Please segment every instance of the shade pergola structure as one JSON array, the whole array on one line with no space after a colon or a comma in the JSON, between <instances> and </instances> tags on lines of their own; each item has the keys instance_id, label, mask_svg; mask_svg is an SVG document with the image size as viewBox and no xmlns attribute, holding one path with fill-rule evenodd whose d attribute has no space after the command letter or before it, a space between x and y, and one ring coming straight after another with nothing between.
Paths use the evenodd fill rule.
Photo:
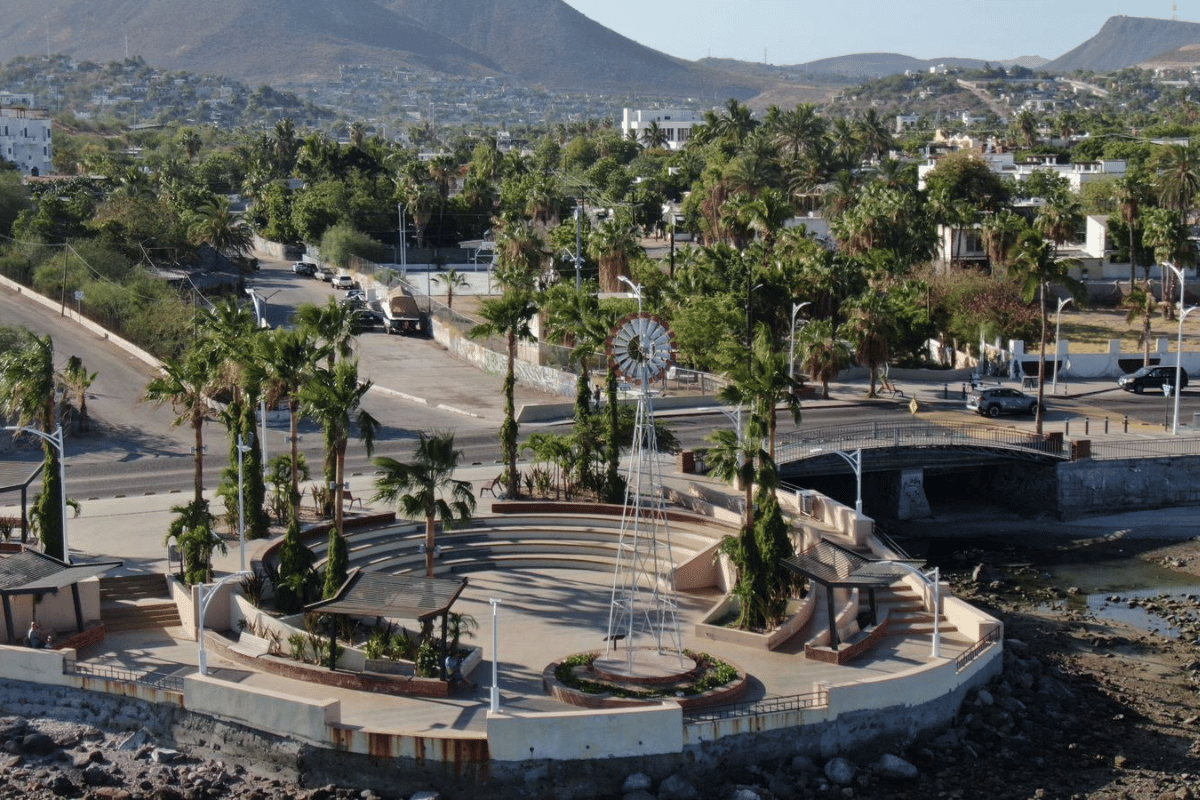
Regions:
<instances>
[{"instance_id":1,"label":"shade pergola structure","mask_svg":"<svg viewBox=\"0 0 1200 800\"><path fill-rule=\"evenodd\" d=\"M838 634L832 589L837 588L866 589L868 593L871 624L877 624L876 589L887 586L911 573L910 568L920 566L920 561L898 560L885 561L867 558L855 552L822 539L803 552L781 561L785 568L794 573L808 578L826 587L826 606L830 636L830 648L837 650L841 642Z\"/></svg>"},{"instance_id":2,"label":"shade pergola structure","mask_svg":"<svg viewBox=\"0 0 1200 800\"><path fill-rule=\"evenodd\" d=\"M0 460L0 494L16 491L20 491L21 521L21 543L27 543L29 530L27 505L29 485L43 472L45 461L41 460L36 462L24 461Z\"/></svg>"},{"instance_id":3,"label":"shade pergola structure","mask_svg":"<svg viewBox=\"0 0 1200 800\"><path fill-rule=\"evenodd\" d=\"M442 651L440 661L441 680L446 680L446 652L448 616L451 607L468 584L466 576L457 580L433 578L411 575L398 575L371 571L355 568L334 597L308 605L305 611L352 616L412 619L422 622L441 616L442 622ZM336 634L331 631L331 648L335 645Z\"/></svg>"},{"instance_id":4,"label":"shade pergola structure","mask_svg":"<svg viewBox=\"0 0 1200 800\"><path fill-rule=\"evenodd\" d=\"M71 587L77 630L82 633L84 623L78 583L83 580L101 575L110 569L123 565L121 561L99 562L71 565L40 552L28 550L0 558L0 602L2 602L8 641L11 645L17 642L12 611L12 597L30 595L37 598L47 594L55 594L63 588Z\"/></svg>"}]
</instances>

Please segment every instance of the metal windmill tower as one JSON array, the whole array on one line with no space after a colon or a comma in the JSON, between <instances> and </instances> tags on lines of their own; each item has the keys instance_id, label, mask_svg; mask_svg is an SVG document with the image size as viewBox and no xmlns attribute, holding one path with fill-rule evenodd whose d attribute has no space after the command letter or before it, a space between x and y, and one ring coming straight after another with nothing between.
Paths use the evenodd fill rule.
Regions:
<instances>
[{"instance_id":1,"label":"metal windmill tower","mask_svg":"<svg viewBox=\"0 0 1200 800\"><path fill-rule=\"evenodd\" d=\"M616 323L606 344L611 365L632 384L640 385L629 465L618 555L614 576L606 652L624 641L626 648L626 666L629 673L634 673L635 648L653 646L661 653L681 653L670 533L662 490L650 384L664 373L674 358L674 335L658 317L639 312Z\"/></svg>"}]
</instances>

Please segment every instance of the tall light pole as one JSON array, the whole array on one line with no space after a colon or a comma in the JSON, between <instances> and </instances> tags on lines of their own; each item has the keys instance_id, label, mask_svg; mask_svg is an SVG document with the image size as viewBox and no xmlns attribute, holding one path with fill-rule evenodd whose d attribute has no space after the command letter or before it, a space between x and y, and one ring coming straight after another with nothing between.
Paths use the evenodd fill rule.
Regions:
<instances>
[{"instance_id":1,"label":"tall light pole","mask_svg":"<svg viewBox=\"0 0 1200 800\"><path fill-rule=\"evenodd\" d=\"M199 614L198 623L198 670L200 675L207 675L207 657L204 636L206 614L212 600L222 585L234 579L239 579L249 574L243 570L226 576L218 581L212 588L206 590L206 586L202 583L198 585L197 590Z\"/></svg>"},{"instance_id":2,"label":"tall light pole","mask_svg":"<svg viewBox=\"0 0 1200 800\"><path fill-rule=\"evenodd\" d=\"M500 697L498 683L498 606L502 600L490 597L489 601L492 607L493 636L492 641L492 683L490 695L490 711L494 713L499 711L500 703Z\"/></svg>"},{"instance_id":3,"label":"tall light pole","mask_svg":"<svg viewBox=\"0 0 1200 800\"><path fill-rule=\"evenodd\" d=\"M808 301L797 303L793 303L791 313L791 322L789 332L789 375L793 380L795 379L794 360L794 353L796 318L799 311L812 303Z\"/></svg>"},{"instance_id":4,"label":"tall light pole","mask_svg":"<svg viewBox=\"0 0 1200 800\"><path fill-rule=\"evenodd\" d=\"M1185 309L1181 308L1179 315L1179 330L1177 344L1177 358L1176 375L1174 389L1174 416L1172 434L1177 434L1180 412L1181 373L1182 347L1182 334L1184 321L1188 314L1197 310L1198 306L1193 306Z\"/></svg>"},{"instance_id":5,"label":"tall light pole","mask_svg":"<svg viewBox=\"0 0 1200 800\"><path fill-rule=\"evenodd\" d=\"M1189 312L1195 309L1185 309L1185 279L1183 270L1168 262L1163 262L1162 267L1171 270L1178 279L1180 289L1179 296L1179 321L1177 343L1176 373L1174 387L1174 412L1172 434L1176 435L1178 430L1180 403L1180 389L1181 375L1183 322Z\"/></svg>"},{"instance_id":6,"label":"tall light pole","mask_svg":"<svg viewBox=\"0 0 1200 800\"><path fill-rule=\"evenodd\" d=\"M618 280L628 285L638 302L638 310L639 314L642 312L643 296L642 290L643 288L641 284L634 284L628 277L621 275L623 276L618 276Z\"/></svg>"},{"instance_id":7,"label":"tall light pole","mask_svg":"<svg viewBox=\"0 0 1200 800\"><path fill-rule=\"evenodd\" d=\"M239 525L240 567L241 572L246 572L246 543L244 513L244 453L248 452L251 448L243 443L243 436L239 434L237 443L238 465L238 503Z\"/></svg>"},{"instance_id":8,"label":"tall light pole","mask_svg":"<svg viewBox=\"0 0 1200 800\"><path fill-rule=\"evenodd\" d=\"M575 262L576 286L577 292L581 287L581 270L582 266L581 251L581 227L583 212L582 198L574 209L574 214L576 225L576 239Z\"/></svg>"},{"instance_id":9,"label":"tall light pole","mask_svg":"<svg viewBox=\"0 0 1200 800\"><path fill-rule=\"evenodd\" d=\"M834 452L845 460L851 467L856 478L856 497L855 508L858 515L862 515L862 450L861 447L855 450L853 454L838 450Z\"/></svg>"},{"instance_id":10,"label":"tall light pole","mask_svg":"<svg viewBox=\"0 0 1200 800\"><path fill-rule=\"evenodd\" d=\"M1056 315L1055 342L1055 363L1054 374L1052 380L1052 395L1056 394L1057 377L1060 370L1059 349L1061 313L1064 307L1073 302L1073 297L1066 297L1058 300Z\"/></svg>"},{"instance_id":11,"label":"tall light pole","mask_svg":"<svg viewBox=\"0 0 1200 800\"><path fill-rule=\"evenodd\" d=\"M62 559L66 564L71 564L68 542L67 499L65 484L65 441L62 427L60 423L53 434L47 433L35 428L23 426L5 426L4 431L18 431L28 433L36 436L47 442L56 449L59 457L60 503L62 546Z\"/></svg>"}]
</instances>

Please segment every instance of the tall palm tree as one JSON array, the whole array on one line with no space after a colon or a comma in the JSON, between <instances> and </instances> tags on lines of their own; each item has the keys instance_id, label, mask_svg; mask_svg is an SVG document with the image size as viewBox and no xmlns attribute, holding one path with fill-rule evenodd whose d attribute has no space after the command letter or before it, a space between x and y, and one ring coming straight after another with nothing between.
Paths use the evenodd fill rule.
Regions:
<instances>
[{"instance_id":1,"label":"tall palm tree","mask_svg":"<svg viewBox=\"0 0 1200 800\"><path fill-rule=\"evenodd\" d=\"M1150 366L1151 325L1153 313L1158 304L1152 293L1143 287L1133 286L1129 295L1123 299L1122 306L1127 309L1126 323L1130 324L1136 319L1141 318L1142 328L1140 335L1140 343L1143 349L1143 366Z\"/></svg>"},{"instance_id":2,"label":"tall palm tree","mask_svg":"<svg viewBox=\"0 0 1200 800\"><path fill-rule=\"evenodd\" d=\"M887 362L895 325L895 314L887 297L884 293L871 289L862 295L849 301L850 316L845 327L850 339L854 344L856 361L869 368L871 377L868 397L878 397L876 388L879 368Z\"/></svg>"},{"instance_id":3,"label":"tall palm tree","mask_svg":"<svg viewBox=\"0 0 1200 800\"><path fill-rule=\"evenodd\" d=\"M1200 145L1190 143L1186 145L1169 144L1163 147L1156 162L1158 192L1161 205L1188 216L1194 208L1197 196L1200 192Z\"/></svg>"},{"instance_id":4,"label":"tall palm tree","mask_svg":"<svg viewBox=\"0 0 1200 800\"><path fill-rule=\"evenodd\" d=\"M1002 273L1007 266L1012 251L1024 230L1028 227L1023 218L1009 210L1001 210L984 218L982 227L984 243L987 250L990 268L993 274Z\"/></svg>"},{"instance_id":5,"label":"tall palm tree","mask_svg":"<svg viewBox=\"0 0 1200 800\"><path fill-rule=\"evenodd\" d=\"M76 432L85 433L91 428L87 408L87 391L97 376L98 372L88 372L79 356L73 354L68 360L66 367L63 372L63 379L69 390L77 396L79 404L79 411L76 423Z\"/></svg>"},{"instance_id":6,"label":"tall palm tree","mask_svg":"<svg viewBox=\"0 0 1200 800\"><path fill-rule=\"evenodd\" d=\"M639 138L642 146L647 149L665 148L668 143L667 132L659 124L657 120L652 120L647 127L643 129Z\"/></svg>"},{"instance_id":7,"label":"tall palm tree","mask_svg":"<svg viewBox=\"0 0 1200 800\"><path fill-rule=\"evenodd\" d=\"M784 403L794 422L799 425L801 416L800 403L795 391L797 384L792 376L785 352L775 352L769 330L766 326L759 326L750 356L745 362L736 363L729 373L730 382L723 387L718 394L719 401L726 405L747 407L755 414L766 420L767 451L773 461L775 456L775 437L777 426L777 407L780 402Z\"/></svg>"},{"instance_id":8,"label":"tall palm tree","mask_svg":"<svg viewBox=\"0 0 1200 800\"><path fill-rule=\"evenodd\" d=\"M192 347L180 358L169 358L163 361L162 374L150 380L145 391L145 399L157 405L170 404L177 416L173 425L188 425L192 428L194 441L194 492L193 503L198 506L203 502L203 468L204 448L203 425L213 415L209 403L209 396L217 381L219 372L219 361L211 350L199 347Z\"/></svg>"},{"instance_id":9,"label":"tall palm tree","mask_svg":"<svg viewBox=\"0 0 1200 800\"><path fill-rule=\"evenodd\" d=\"M426 529L426 575L434 577L434 557L436 549L436 524L439 519L448 528L461 521L468 521L477 506L471 484L453 477L463 455L461 450L456 449L454 432L436 431L432 433L421 432L412 462L404 463L388 457L377 457L374 462L380 473L376 479L376 501L398 502L405 516L411 519L424 518Z\"/></svg>"},{"instance_id":10,"label":"tall palm tree","mask_svg":"<svg viewBox=\"0 0 1200 800\"><path fill-rule=\"evenodd\" d=\"M1152 208L1145 210L1143 239L1144 245L1152 250L1157 263L1169 262L1179 267L1195 264L1196 259L1195 247L1188 235L1188 230L1183 213L1175 210L1164 208ZM1163 269L1163 295L1162 299L1166 312L1167 319L1175 319L1173 298L1177 295L1174 273Z\"/></svg>"},{"instance_id":11,"label":"tall palm tree","mask_svg":"<svg viewBox=\"0 0 1200 800\"><path fill-rule=\"evenodd\" d=\"M37 427L49 435L56 425L56 387L53 340L49 335L39 337L26 330L22 335L19 346L0 356L0 411L14 418L17 425L24 427ZM64 560L62 493L60 453L51 443L42 439L44 458L42 490L35 503L33 513L37 520L44 549L48 555Z\"/></svg>"},{"instance_id":12,"label":"tall palm tree","mask_svg":"<svg viewBox=\"0 0 1200 800\"><path fill-rule=\"evenodd\" d=\"M291 472L291 511L293 520L298 520L299 504L299 466L298 433L301 403L299 393L313 373L316 363L327 356L309 332L298 329L292 330L280 328L273 330L257 340L257 352L260 362L265 365L268 382L267 401L272 406L282 398L287 397L290 412Z\"/></svg>"},{"instance_id":13,"label":"tall palm tree","mask_svg":"<svg viewBox=\"0 0 1200 800\"><path fill-rule=\"evenodd\" d=\"M360 382L357 360L342 360L331 369L317 368L299 390L299 400L306 414L317 420L325 429L335 465L333 479L334 527L331 533L331 544L345 546L342 537L344 517L344 475L345 455L351 431L357 429L359 438L363 441L368 457L372 453L374 440L379 428L379 422L361 406L362 399L372 385L370 381ZM344 582L345 575L335 576L327 574L326 591L327 597ZM339 542L332 541L335 534ZM331 554L330 563L334 561Z\"/></svg>"},{"instance_id":14,"label":"tall palm tree","mask_svg":"<svg viewBox=\"0 0 1200 800\"><path fill-rule=\"evenodd\" d=\"M510 290L497 299L484 300L480 312L485 321L474 326L468 333L469 338L485 338L493 336L504 336L506 344L506 374L504 383L505 403L505 418L500 431L500 437L505 456L505 481L508 497L517 498L519 485L516 465L518 425L515 418L514 392L515 388L515 363L519 341L534 341L530 323L539 310L531 294L520 290Z\"/></svg>"},{"instance_id":15,"label":"tall palm tree","mask_svg":"<svg viewBox=\"0 0 1200 800\"><path fill-rule=\"evenodd\" d=\"M822 399L829 399L829 382L835 379L850 358L850 349L838 336L839 331L831 319L812 320L802 328L797 337L797 341L802 367L811 380L820 382L822 386Z\"/></svg>"},{"instance_id":16,"label":"tall palm tree","mask_svg":"<svg viewBox=\"0 0 1200 800\"><path fill-rule=\"evenodd\" d=\"M594 228L588 242L588 249L599 265L599 277L601 292L612 293L621 291L620 277L630 278L630 262L642 252L634 225L622 214L617 214L614 218L606 221Z\"/></svg>"},{"instance_id":17,"label":"tall palm tree","mask_svg":"<svg viewBox=\"0 0 1200 800\"><path fill-rule=\"evenodd\" d=\"M1069 268L1075 264L1074 259L1057 259L1053 246L1036 231L1028 230L1023 234L1015 247L1011 270L1021 283L1023 299L1028 303L1038 297L1040 306L1041 330L1039 353L1036 431L1039 435L1043 432L1045 359L1049 315L1047 303L1048 290L1052 283L1062 286L1072 295L1077 305L1085 300L1085 291L1083 285L1069 275Z\"/></svg>"}]
</instances>

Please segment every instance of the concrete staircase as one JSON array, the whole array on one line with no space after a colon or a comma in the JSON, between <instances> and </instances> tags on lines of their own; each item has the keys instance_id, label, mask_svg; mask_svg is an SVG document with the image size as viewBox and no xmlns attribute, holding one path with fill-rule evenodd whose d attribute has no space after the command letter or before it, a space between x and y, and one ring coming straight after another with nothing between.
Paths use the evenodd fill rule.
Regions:
<instances>
[{"instance_id":1,"label":"concrete staircase","mask_svg":"<svg viewBox=\"0 0 1200 800\"><path fill-rule=\"evenodd\" d=\"M885 588L876 589L876 602L880 609L888 609L889 618L888 635L931 635L933 631L933 615L925 609L919 594L905 584L895 584ZM943 635L957 634L957 629L943 617L939 622L939 632Z\"/></svg>"},{"instance_id":2,"label":"concrete staircase","mask_svg":"<svg viewBox=\"0 0 1200 800\"><path fill-rule=\"evenodd\" d=\"M158 575L127 576L102 578L100 584L101 617L109 634L125 631L176 626L180 625L177 607L168 597L164 576Z\"/></svg>"}]
</instances>

